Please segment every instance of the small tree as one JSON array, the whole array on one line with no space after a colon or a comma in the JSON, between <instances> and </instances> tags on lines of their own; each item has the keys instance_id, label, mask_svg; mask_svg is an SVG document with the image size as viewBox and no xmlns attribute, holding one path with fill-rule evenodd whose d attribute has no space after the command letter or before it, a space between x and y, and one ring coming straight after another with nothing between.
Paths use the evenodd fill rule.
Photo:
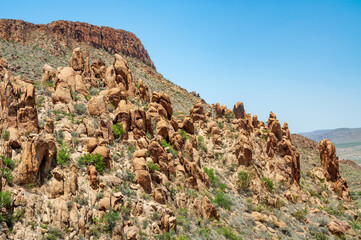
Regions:
<instances>
[{"instance_id":1,"label":"small tree","mask_svg":"<svg viewBox=\"0 0 361 240\"><path fill-rule=\"evenodd\" d=\"M78 162L79 166L81 166L94 165L97 171L101 173L102 173L105 171L106 165L105 167L104 157L98 153L94 154L90 154L88 153L79 158Z\"/></svg>"}]
</instances>

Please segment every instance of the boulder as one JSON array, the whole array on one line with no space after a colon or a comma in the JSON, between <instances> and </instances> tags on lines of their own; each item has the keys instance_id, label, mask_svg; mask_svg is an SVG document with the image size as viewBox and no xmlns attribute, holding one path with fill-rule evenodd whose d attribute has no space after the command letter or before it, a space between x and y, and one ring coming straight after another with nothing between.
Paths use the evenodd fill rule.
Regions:
<instances>
[{"instance_id":1,"label":"boulder","mask_svg":"<svg viewBox=\"0 0 361 240\"><path fill-rule=\"evenodd\" d=\"M234 105L233 112L234 114L236 119L241 119L245 118L246 114L243 103L242 102L238 102Z\"/></svg>"},{"instance_id":2,"label":"boulder","mask_svg":"<svg viewBox=\"0 0 361 240\"><path fill-rule=\"evenodd\" d=\"M84 69L85 63L82 52L80 48L75 48L73 51L72 55L69 61L69 66L75 70L76 71L80 71Z\"/></svg>"},{"instance_id":3,"label":"boulder","mask_svg":"<svg viewBox=\"0 0 361 240\"><path fill-rule=\"evenodd\" d=\"M21 162L18 167L15 171L16 173L14 176L14 182L20 185L31 183L42 184L43 179L47 176L51 168L52 163L56 158L56 147L55 143L53 139L48 139L41 135L37 135L22 144L22 151Z\"/></svg>"},{"instance_id":4,"label":"boulder","mask_svg":"<svg viewBox=\"0 0 361 240\"><path fill-rule=\"evenodd\" d=\"M100 116L101 115L108 112L106 103L105 98L104 96L100 95L98 96L93 96L90 100L88 104L88 111L90 115Z\"/></svg>"}]
</instances>

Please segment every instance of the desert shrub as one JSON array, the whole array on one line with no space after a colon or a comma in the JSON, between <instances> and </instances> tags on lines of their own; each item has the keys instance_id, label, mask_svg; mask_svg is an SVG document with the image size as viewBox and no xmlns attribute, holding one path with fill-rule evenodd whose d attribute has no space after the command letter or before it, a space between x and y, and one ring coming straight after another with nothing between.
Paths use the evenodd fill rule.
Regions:
<instances>
[{"instance_id":1,"label":"desert shrub","mask_svg":"<svg viewBox=\"0 0 361 240\"><path fill-rule=\"evenodd\" d=\"M125 129L124 131L123 127L121 123L117 123L112 126L113 134L116 137L114 138L121 139L123 138L125 134Z\"/></svg>"},{"instance_id":2,"label":"desert shrub","mask_svg":"<svg viewBox=\"0 0 361 240\"><path fill-rule=\"evenodd\" d=\"M78 161L79 166L94 165L97 171L101 173L103 173L106 167L105 164L103 156L97 153L98 154L86 154L79 158Z\"/></svg>"},{"instance_id":3,"label":"desert shrub","mask_svg":"<svg viewBox=\"0 0 361 240\"><path fill-rule=\"evenodd\" d=\"M104 214L102 218L102 222L104 222L104 231L110 233L111 236L117 221L120 219L119 212L110 208L109 211Z\"/></svg>"},{"instance_id":4,"label":"desert shrub","mask_svg":"<svg viewBox=\"0 0 361 240\"><path fill-rule=\"evenodd\" d=\"M12 170L13 170L15 166L15 162L11 159L3 155L0 156L0 157L4 165L2 169L1 168L2 175L6 180L9 184L11 184L13 183L13 179Z\"/></svg>"},{"instance_id":5,"label":"desert shrub","mask_svg":"<svg viewBox=\"0 0 361 240\"><path fill-rule=\"evenodd\" d=\"M60 229L56 227L48 227L49 234L46 239L49 240L63 239L64 237L64 232Z\"/></svg>"},{"instance_id":6,"label":"desert shrub","mask_svg":"<svg viewBox=\"0 0 361 240\"><path fill-rule=\"evenodd\" d=\"M8 141L10 136L10 132L6 130L7 131L4 131L3 135L3 139L6 141Z\"/></svg>"},{"instance_id":7,"label":"desert shrub","mask_svg":"<svg viewBox=\"0 0 361 240\"><path fill-rule=\"evenodd\" d=\"M248 172L242 171L241 171L238 173L238 177L239 187L243 189L247 189L250 185L251 180L251 176Z\"/></svg>"},{"instance_id":8,"label":"desert shrub","mask_svg":"<svg viewBox=\"0 0 361 240\"><path fill-rule=\"evenodd\" d=\"M87 111L87 109L85 105L83 104L75 104L74 107L75 112L80 115L82 115L86 113Z\"/></svg>"},{"instance_id":9,"label":"desert shrub","mask_svg":"<svg viewBox=\"0 0 361 240\"><path fill-rule=\"evenodd\" d=\"M219 183L219 178L217 177L216 176L214 172L214 169L211 168L209 169L205 167L204 170L204 171L208 176L209 180L213 187L218 187Z\"/></svg>"},{"instance_id":10,"label":"desert shrub","mask_svg":"<svg viewBox=\"0 0 361 240\"><path fill-rule=\"evenodd\" d=\"M60 148L58 152L57 153L57 161L58 165L62 166L67 165L68 165L70 159L70 155L69 150L66 145L65 143L62 143Z\"/></svg>"},{"instance_id":11,"label":"desert shrub","mask_svg":"<svg viewBox=\"0 0 361 240\"><path fill-rule=\"evenodd\" d=\"M178 153L171 145L171 144L164 139L161 141L161 145L165 148L167 148L169 153L170 153L175 157L179 156L178 155Z\"/></svg>"},{"instance_id":12,"label":"desert shrub","mask_svg":"<svg viewBox=\"0 0 361 240\"><path fill-rule=\"evenodd\" d=\"M152 161L147 164L149 168L150 172L154 173L156 171L160 171L160 168L158 164L156 164Z\"/></svg>"},{"instance_id":13,"label":"desert shrub","mask_svg":"<svg viewBox=\"0 0 361 240\"><path fill-rule=\"evenodd\" d=\"M222 191L221 190L217 190L217 193L215 198L214 201L217 205L224 208L228 210L230 210L232 202L231 201L228 195Z\"/></svg>"},{"instance_id":14,"label":"desert shrub","mask_svg":"<svg viewBox=\"0 0 361 240\"><path fill-rule=\"evenodd\" d=\"M199 135L197 138L198 145L197 148L199 150L201 149L205 152L207 152L207 149L204 143L204 139L203 137Z\"/></svg>"},{"instance_id":15,"label":"desert shrub","mask_svg":"<svg viewBox=\"0 0 361 240\"><path fill-rule=\"evenodd\" d=\"M222 129L224 128L224 123L219 121L217 123L219 128Z\"/></svg>"},{"instance_id":16,"label":"desert shrub","mask_svg":"<svg viewBox=\"0 0 361 240\"><path fill-rule=\"evenodd\" d=\"M184 142L188 139L189 139L189 137L186 131L185 130L181 130L181 135Z\"/></svg>"},{"instance_id":17,"label":"desert shrub","mask_svg":"<svg viewBox=\"0 0 361 240\"><path fill-rule=\"evenodd\" d=\"M307 215L307 210L306 208L304 209L300 209L296 211L293 215L296 219L300 221L304 221Z\"/></svg>"},{"instance_id":18,"label":"desert shrub","mask_svg":"<svg viewBox=\"0 0 361 240\"><path fill-rule=\"evenodd\" d=\"M274 186L274 184L272 180L268 178L264 177L262 180L270 191L273 190Z\"/></svg>"},{"instance_id":19,"label":"desert shrub","mask_svg":"<svg viewBox=\"0 0 361 240\"><path fill-rule=\"evenodd\" d=\"M5 167L4 166L1 170L2 175L6 180L9 184L12 184L13 183L13 179L12 172L9 168Z\"/></svg>"},{"instance_id":20,"label":"desert shrub","mask_svg":"<svg viewBox=\"0 0 361 240\"><path fill-rule=\"evenodd\" d=\"M235 240L239 240L243 239L241 237L237 237L237 235L233 232L231 228L227 227L221 227L223 228L219 228L217 232L221 235L223 235L226 239Z\"/></svg>"},{"instance_id":21,"label":"desert shrub","mask_svg":"<svg viewBox=\"0 0 361 240\"><path fill-rule=\"evenodd\" d=\"M15 166L15 162L10 158L7 157L3 155L0 156L0 157L4 165L8 168L12 170L13 170Z\"/></svg>"}]
</instances>

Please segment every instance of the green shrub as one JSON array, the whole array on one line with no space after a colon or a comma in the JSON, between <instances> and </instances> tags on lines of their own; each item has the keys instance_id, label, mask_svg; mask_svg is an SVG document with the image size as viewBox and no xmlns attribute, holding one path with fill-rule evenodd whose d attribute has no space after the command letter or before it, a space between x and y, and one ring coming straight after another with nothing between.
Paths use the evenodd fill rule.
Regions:
<instances>
[{"instance_id":1,"label":"green shrub","mask_svg":"<svg viewBox=\"0 0 361 240\"><path fill-rule=\"evenodd\" d=\"M179 156L178 155L178 152L175 150L174 149L169 142L167 142L164 138L161 142L161 145L165 148L167 148L169 153L170 153L175 157Z\"/></svg>"},{"instance_id":2,"label":"green shrub","mask_svg":"<svg viewBox=\"0 0 361 240\"><path fill-rule=\"evenodd\" d=\"M300 221L304 221L306 218L307 214L307 210L306 208L302 210L302 209L297 210L293 215L296 219Z\"/></svg>"},{"instance_id":3,"label":"green shrub","mask_svg":"<svg viewBox=\"0 0 361 240\"><path fill-rule=\"evenodd\" d=\"M266 185L269 191L270 189L270 191L273 190L274 186L274 184L272 180L268 178L264 177L262 180Z\"/></svg>"},{"instance_id":4,"label":"green shrub","mask_svg":"<svg viewBox=\"0 0 361 240\"><path fill-rule=\"evenodd\" d=\"M113 131L113 135L114 135L116 139L121 139L123 138L125 134L125 129L124 131L123 127L121 123L117 123L112 126Z\"/></svg>"},{"instance_id":5,"label":"green shrub","mask_svg":"<svg viewBox=\"0 0 361 240\"><path fill-rule=\"evenodd\" d=\"M185 130L181 130L181 135L184 142L188 139L189 139L189 137L186 131Z\"/></svg>"},{"instance_id":6,"label":"green shrub","mask_svg":"<svg viewBox=\"0 0 361 240\"><path fill-rule=\"evenodd\" d=\"M103 231L110 233L111 237L112 236L112 232L115 226L117 221L120 219L119 212L110 208L108 212L103 215L102 220L105 224L103 229L105 230Z\"/></svg>"},{"instance_id":7,"label":"green shrub","mask_svg":"<svg viewBox=\"0 0 361 240\"><path fill-rule=\"evenodd\" d=\"M64 232L60 229L56 227L48 227L49 235L47 236L47 240L51 240L64 239Z\"/></svg>"},{"instance_id":8,"label":"green shrub","mask_svg":"<svg viewBox=\"0 0 361 240\"><path fill-rule=\"evenodd\" d=\"M203 137L199 135L197 138L198 145L197 148L198 150L202 149L203 151L207 153L207 149L204 143L204 139Z\"/></svg>"},{"instance_id":9,"label":"green shrub","mask_svg":"<svg viewBox=\"0 0 361 240\"><path fill-rule=\"evenodd\" d=\"M222 191L221 190L217 190L217 193L215 198L214 201L217 205L224 208L228 210L230 210L232 202L231 201L228 195Z\"/></svg>"},{"instance_id":10,"label":"green shrub","mask_svg":"<svg viewBox=\"0 0 361 240\"><path fill-rule=\"evenodd\" d=\"M2 175L7 181L10 184L14 183L13 182L12 170L13 170L15 166L15 162L11 159L3 155L0 156L0 157L4 165L5 166L1 169Z\"/></svg>"},{"instance_id":11,"label":"green shrub","mask_svg":"<svg viewBox=\"0 0 361 240\"><path fill-rule=\"evenodd\" d=\"M215 176L214 169L211 168L209 169L205 167L204 170L204 171L208 176L209 180L213 187L218 187L219 183L219 178Z\"/></svg>"},{"instance_id":12,"label":"green shrub","mask_svg":"<svg viewBox=\"0 0 361 240\"><path fill-rule=\"evenodd\" d=\"M158 164L156 164L152 161L147 164L149 168L150 172L154 173L156 171L160 171L160 168Z\"/></svg>"},{"instance_id":13,"label":"green shrub","mask_svg":"<svg viewBox=\"0 0 361 240\"><path fill-rule=\"evenodd\" d=\"M82 115L86 113L87 113L87 109L85 105L83 104L75 104L74 107L75 112L80 115Z\"/></svg>"},{"instance_id":14,"label":"green shrub","mask_svg":"<svg viewBox=\"0 0 361 240\"><path fill-rule=\"evenodd\" d=\"M9 168L5 167L4 166L1 170L2 174L2 176L6 179L9 184L12 184L13 183L13 179L12 172Z\"/></svg>"},{"instance_id":15,"label":"green shrub","mask_svg":"<svg viewBox=\"0 0 361 240\"><path fill-rule=\"evenodd\" d=\"M60 148L57 154L57 161L58 165L62 166L67 165L68 165L70 158L69 150L66 145L65 143L62 143Z\"/></svg>"},{"instance_id":16,"label":"green shrub","mask_svg":"<svg viewBox=\"0 0 361 240\"><path fill-rule=\"evenodd\" d=\"M10 169L13 170L15 166L15 162L10 158L7 157L3 155L0 156L0 157L4 165Z\"/></svg>"},{"instance_id":17,"label":"green shrub","mask_svg":"<svg viewBox=\"0 0 361 240\"><path fill-rule=\"evenodd\" d=\"M248 172L242 171L241 170L238 174L238 177L239 187L243 189L247 189L250 185L251 181L251 176Z\"/></svg>"},{"instance_id":18,"label":"green shrub","mask_svg":"<svg viewBox=\"0 0 361 240\"><path fill-rule=\"evenodd\" d=\"M217 123L219 128L222 129L224 128L224 123L219 121Z\"/></svg>"},{"instance_id":19,"label":"green shrub","mask_svg":"<svg viewBox=\"0 0 361 240\"><path fill-rule=\"evenodd\" d=\"M239 240L243 239L241 237L237 237L235 233L233 233L232 229L228 227L221 227L223 228L219 228L218 232L219 234L224 236L226 239L235 240Z\"/></svg>"},{"instance_id":20,"label":"green shrub","mask_svg":"<svg viewBox=\"0 0 361 240\"><path fill-rule=\"evenodd\" d=\"M79 166L94 165L97 171L101 173L103 173L106 167L105 164L103 156L97 153L95 154L90 154L88 153L79 158L78 162Z\"/></svg>"},{"instance_id":21,"label":"green shrub","mask_svg":"<svg viewBox=\"0 0 361 240\"><path fill-rule=\"evenodd\" d=\"M8 141L10 136L10 132L6 130L5 132L4 130L3 139L6 141Z\"/></svg>"}]
</instances>

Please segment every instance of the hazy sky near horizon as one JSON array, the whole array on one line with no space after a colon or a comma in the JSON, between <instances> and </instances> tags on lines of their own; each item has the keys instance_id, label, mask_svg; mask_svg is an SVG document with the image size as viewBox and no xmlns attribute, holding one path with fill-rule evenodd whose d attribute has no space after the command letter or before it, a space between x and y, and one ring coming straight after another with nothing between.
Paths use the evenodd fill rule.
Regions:
<instances>
[{"instance_id":1,"label":"hazy sky near horizon","mask_svg":"<svg viewBox=\"0 0 361 240\"><path fill-rule=\"evenodd\" d=\"M20 19L35 23L48 23L55 20L66 20L87 22L91 24L108 26L133 32L138 36L147 50L157 69L166 78L190 91L196 91L209 103L219 102L231 108L238 101L242 101L247 112L258 115L261 120L267 120L269 112L273 111L281 122L288 121L291 132L300 132L345 127L361 127L361 1L308 0L300 1L273 1L269 0L245 1L139 1L135 0L121 1L8 1L0 0L0 18Z\"/></svg>"}]
</instances>

